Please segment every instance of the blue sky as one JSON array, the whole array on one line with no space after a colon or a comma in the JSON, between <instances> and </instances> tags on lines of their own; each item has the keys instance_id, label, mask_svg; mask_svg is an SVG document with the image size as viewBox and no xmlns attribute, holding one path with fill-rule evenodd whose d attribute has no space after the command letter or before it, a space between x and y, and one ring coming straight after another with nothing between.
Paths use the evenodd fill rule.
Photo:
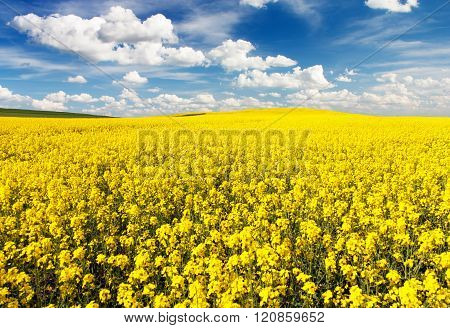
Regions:
<instances>
[{"instance_id":1,"label":"blue sky","mask_svg":"<svg viewBox=\"0 0 450 328\"><path fill-rule=\"evenodd\" d=\"M144 116L187 111L215 111L245 108L286 107L309 107L385 115L450 115L450 3L440 0L353 0L339 1L317 0L180 0L164 1L150 0L44 1L0 0L0 107L80 112L121 116ZM384 50L376 51L394 39Z\"/></svg>"}]
</instances>

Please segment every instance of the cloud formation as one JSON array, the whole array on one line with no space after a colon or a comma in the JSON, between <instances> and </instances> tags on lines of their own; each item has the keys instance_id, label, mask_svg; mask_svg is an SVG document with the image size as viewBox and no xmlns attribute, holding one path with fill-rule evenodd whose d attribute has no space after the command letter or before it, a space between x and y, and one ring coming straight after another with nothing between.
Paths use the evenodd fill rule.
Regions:
<instances>
[{"instance_id":1,"label":"cloud formation","mask_svg":"<svg viewBox=\"0 0 450 328\"><path fill-rule=\"evenodd\" d=\"M128 73L123 77L123 82L131 84L146 84L148 81L148 79L144 77L140 76L140 75L137 71L133 71Z\"/></svg>"},{"instance_id":2,"label":"cloud formation","mask_svg":"<svg viewBox=\"0 0 450 328\"><path fill-rule=\"evenodd\" d=\"M274 3L279 1L277 0L240 0L240 4L243 5L248 5L257 8L261 8L265 6L265 5L269 3Z\"/></svg>"},{"instance_id":3,"label":"cloud formation","mask_svg":"<svg viewBox=\"0 0 450 328\"><path fill-rule=\"evenodd\" d=\"M79 75L78 76L72 77L68 77L67 82L72 83L76 83L83 84L87 83L87 81L83 76Z\"/></svg>"},{"instance_id":4,"label":"cloud formation","mask_svg":"<svg viewBox=\"0 0 450 328\"><path fill-rule=\"evenodd\" d=\"M189 47L171 47L179 41L174 32L174 27L171 21L161 14L154 15L142 21L129 9L117 6L111 8L109 12L102 16L85 19L75 15L69 15L65 16L57 14L45 17L41 17L34 14L30 14L23 16L16 16L10 24L19 31L25 33L35 42L61 50L70 52L74 51L95 62L115 62L122 65L144 65L155 66L168 64L173 65L190 67L204 64L205 57L202 51L193 49Z\"/></svg>"},{"instance_id":5,"label":"cloud formation","mask_svg":"<svg viewBox=\"0 0 450 328\"><path fill-rule=\"evenodd\" d=\"M302 70L300 67L295 67L290 73L273 73L269 74L259 70L255 70L239 74L235 84L239 87L258 87L271 88L294 89L320 89L318 90L327 89L333 87L333 84L328 81L324 75L324 71L322 65L316 65Z\"/></svg>"},{"instance_id":6,"label":"cloud formation","mask_svg":"<svg viewBox=\"0 0 450 328\"><path fill-rule=\"evenodd\" d=\"M417 0L408 0L404 1L396 0L366 0L365 4L369 7L373 9L382 9L387 10L391 12L406 13L411 12L413 8L415 8L419 7L419 1Z\"/></svg>"},{"instance_id":7,"label":"cloud formation","mask_svg":"<svg viewBox=\"0 0 450 328\"><path fill-rule=\"evenodd\" d=\"M352 92L346 89L336 91L304 90L291 94L287 95L287 103L297 106L346 110L351 112L372 113L391 115L396 114L410 115L417 114L440 115L449 115L450 91L450 78L434 79L430 77L426 78L418 78L408 75L404 76L394 73L386 73L377 78L378 84L360 93Z\"/></svg>"},{"instance_id":8,"label":"cloud formation","mask_svg":"<svg viewBox=\"0 0 450 328\"><path fill-rule=\"evenodd\" d=\"M225 41L219 46L213 49L208 53L208 57L215 63L219 64L228 71L239 71L251 69L265 70L271 67L288 67L296 65L298 63L291 59L281 55L277 55L276 57L269 56L264 59L260 56L249 56L249 53L256 49L250 42L240 39L236 41L230 40Z\"/></svg>"}]
</instances>

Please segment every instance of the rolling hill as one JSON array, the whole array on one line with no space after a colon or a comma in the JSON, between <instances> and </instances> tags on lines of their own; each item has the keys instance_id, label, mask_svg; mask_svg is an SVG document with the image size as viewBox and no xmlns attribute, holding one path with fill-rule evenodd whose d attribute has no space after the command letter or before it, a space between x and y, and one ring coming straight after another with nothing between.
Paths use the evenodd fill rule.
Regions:
<instances>
[{"instance_id":1,"label":"rolling hill","mask_svg":"<svg viewBox=\"0 0 450 328\"><path fill-rule=\"evenodd\" d=\"M15 109L6 109L0 108L0 117L19 117L42 118L104 118L107 116L99 116L87 114L77 113L62 112L46 111L29 110Z\"/></svg>"}]
</instances>

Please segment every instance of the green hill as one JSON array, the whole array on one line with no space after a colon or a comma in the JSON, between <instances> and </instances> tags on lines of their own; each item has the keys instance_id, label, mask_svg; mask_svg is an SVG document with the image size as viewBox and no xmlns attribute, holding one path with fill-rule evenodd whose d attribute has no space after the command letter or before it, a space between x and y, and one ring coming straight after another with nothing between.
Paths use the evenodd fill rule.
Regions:
<instances>
[{"instance_id":1,"label":"green hill","mask_svg":"<svg viewBox=\"0 0 450 328\"><path fill-rule=\"evenodd\" d=\"M13 109L6 109L0 108L0 117L21 117L44 118L104 118L108 116L99 116L87 114L77 113L62 112L46 111L29 110Z\"/></svg>"}]
</instances>

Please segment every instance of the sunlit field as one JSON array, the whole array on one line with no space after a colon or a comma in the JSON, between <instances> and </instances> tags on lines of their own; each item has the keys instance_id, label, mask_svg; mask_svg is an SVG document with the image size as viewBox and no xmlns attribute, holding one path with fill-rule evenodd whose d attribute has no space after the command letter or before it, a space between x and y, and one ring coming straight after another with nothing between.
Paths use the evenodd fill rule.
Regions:
<instances>
[{"instance_id":1,"label":"sunlit field","mask_svg":"<svg viewBox=\"0 0 450 328\"><path fill-rule=\"evenodd\" d=\"M136 119L90 119L0 118L0 306L5 307L439 307L450 306L450 220L450 118L388 118L299 109L277 121L286 109L183 116Z\"/></svg>"}]
</instances>

